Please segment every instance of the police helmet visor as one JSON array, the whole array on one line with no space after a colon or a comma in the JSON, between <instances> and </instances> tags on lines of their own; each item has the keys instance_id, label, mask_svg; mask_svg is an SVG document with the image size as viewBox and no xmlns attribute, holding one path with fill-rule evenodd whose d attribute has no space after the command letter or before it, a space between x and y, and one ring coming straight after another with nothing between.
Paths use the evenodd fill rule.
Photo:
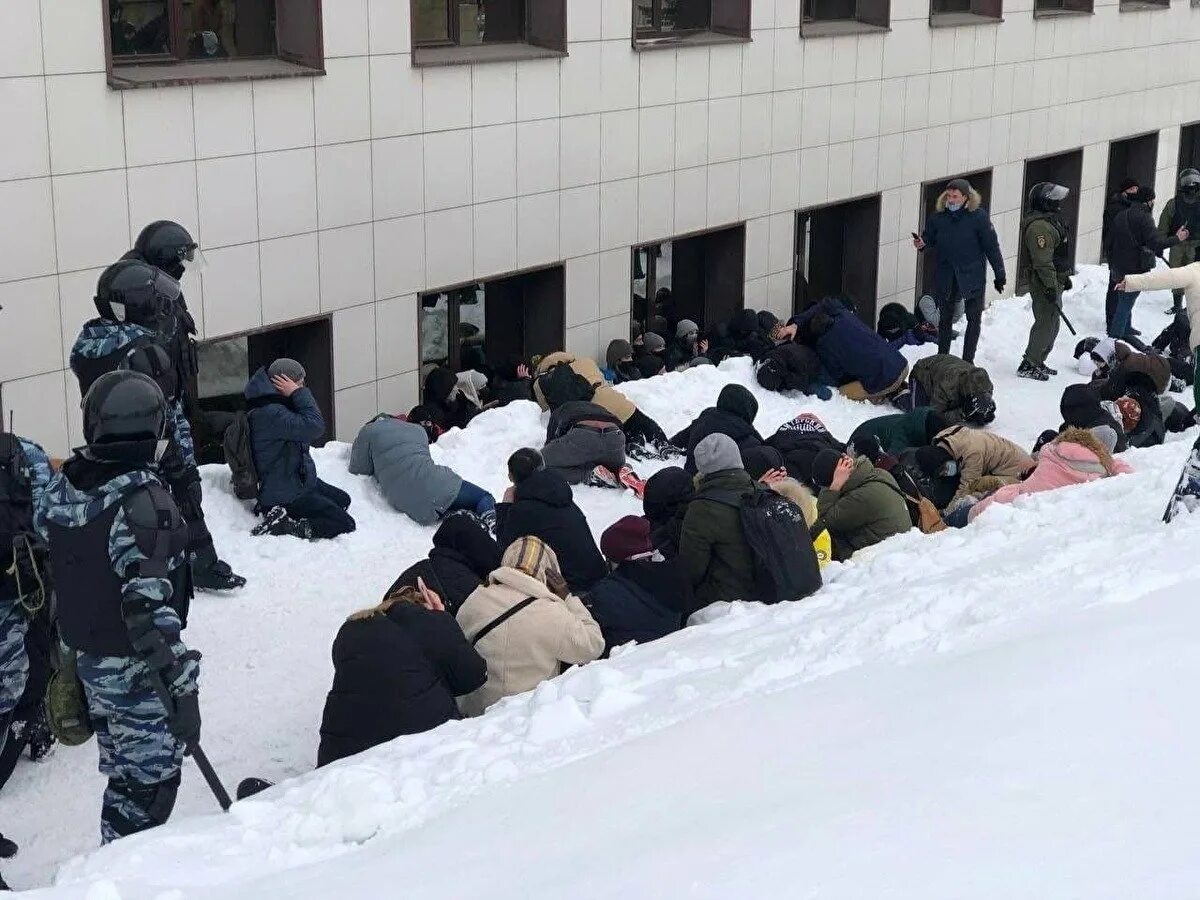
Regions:
<instances>
[{"instance_id":1,"label":"police helmet visor","mask_svg":"<svg viewBox=\"0 0 1200 900\"><path fill-rule=\"evenodd\" d=\"M1046 190L1044 195L1045 199L1054 202L1062 202L1069 194L1069 189L1063 186L1055 184L1056 185L1049 185Z\"/></svg>"},{"instance_id":2,"label":"police helmet visor","mask_svg":"<svg viewBox=\"0 0 1200 900\"><path fill-rule=\"evenodd\" d=\"M1184 190L1195 190L1200 189L1200 173L1195 170L1189 170L1184 172L1180 179L1180 188Z\"/></svg>"}]
</instances>

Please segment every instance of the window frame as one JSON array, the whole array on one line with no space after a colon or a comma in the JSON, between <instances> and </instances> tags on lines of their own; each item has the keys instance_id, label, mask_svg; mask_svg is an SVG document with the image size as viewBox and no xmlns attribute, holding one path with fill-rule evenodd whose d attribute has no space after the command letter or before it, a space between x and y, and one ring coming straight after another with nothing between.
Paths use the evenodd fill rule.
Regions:
<instances>
[{"instance_id":1,"label":"window frame","mask_svg":"<svg viewBox=\"0 0 1200 900\"><path fill-rule=\"evenodd\" d=\"M109 87L117 90L256 79L324 75L323 13L322 0L273 0L275 53L266 55L195 59L186 56L186 42L183 29L184 0L164 0L168 21L170 50L166 53L135 55L116 54L112 45L111 14L113 0L102 0L101 5L106 70Z\"/></svg>"},{"instance_id":2,"label":"window frame","mask_svg":"<svg viewBox=\"0 0 1200 900\"><path fill-rule=\"evenodd\" d=\"M1055 17L1093 15L1095 11L1094 0L1035 0L1033 12L1035 18L1050 18Z\"/></svg>"},{"instance_id":3,"label":"window frame","mask_svg":"<svg viewBox=\"0 0 1200 900\"><path fill-rule=\"evenodd\" d=\"M752 39L750 25L751 8L752 0L707 0L707 27L665 30L661 28L661 6L664 0L652 0L653 9L657 12L660 24L652 29L640 28L638 24L638 0L631 0L631 35L633 48L639 51L677 47L681 45L704 45L718 43L746 43Z\"/></svg>"},{"instance_id":4,"label":"window frame","mask_svg":"<svg viewBox=\"0 0 1200 900\"><path fill-rule=\"evenodd\" d=\"M890 22L891 0L854 0L854 13L851 17L832 19L809 16L810 2L815 6L816 0L801 0L801 19L800 30L802 38L814 38L864 33L885 33L891 31Z\"/></svg>"},{"instance_id":5,"label":"window frame","mask_svg":"<svg viewBox=\"0 0 1200 900\"><path fill-rule=\"evenodd\" d=\"M1003 0L969 0L968 9L960 11L956 10L938 9L939 4L946 0L930 0L930 10L929 23L931 28L997 24L1003 23Z\"/></svg>"},{"instance_id":6,"label":"window frame","mask_svg":"<svg viewBox=\"0 0 1200 900\"><path fill-rule=\"evenodd\" d=\"M410 28L411 64L416 67L453 65L560 57L568 56L566 25L566 0L515 0L522 4L522 37L518 40L468 45L461 44L461 11L456 0L438 0L446 4L447 40L419 41L415 27L418 0L389 0L389 2L408 2L410 10Z\"/></svg>"}]
</instances>

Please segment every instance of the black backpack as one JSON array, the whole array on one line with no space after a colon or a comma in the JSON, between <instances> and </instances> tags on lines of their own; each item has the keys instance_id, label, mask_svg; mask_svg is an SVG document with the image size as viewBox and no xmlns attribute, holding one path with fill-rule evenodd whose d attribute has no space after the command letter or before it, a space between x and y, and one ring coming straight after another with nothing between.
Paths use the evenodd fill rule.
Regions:
<instances>
[{"instance_id":1,"label":"black backpack","mask_svg":"<svg viewBox=\"0 0 1200 900\"><path fill-rule=\"evenodd\" d=\"M699 498L709 499L738 509L744 536L753 554L755 573L754 597L745 598L768 604L800 600L816 592L823 585L819 565L807 524L800 509L783 497L766 488L757 487L752 495L744 496L726 492L702 493Z\"/></svg>"},{"instance_id":2,"label":"black backpack","mask_svg":"<svg viewBox=\"0 0 1200 900\"><path fill-rule=\"evenodd\" d=\"M225 460L231 470L231 480L234 493L237 498L245 501L257 499L259 494L259 477L252 453L250 424L246 411L241 411L236 414L226 429L223 438L223 449Z\"/></svg>"},{"instance_id":3,"label":"black backpack","mask_svg":"<svg viewBox=\"0 0 1200 900\"><path fill-rule=\"evenodd\" d=\"M573 370L569 363L561 362L555 364L538 378L543 398L550 409L554 409L566 402L579 401L587 402L592 400L595 390L588 380Z\"/></svg>"}]
</instances>

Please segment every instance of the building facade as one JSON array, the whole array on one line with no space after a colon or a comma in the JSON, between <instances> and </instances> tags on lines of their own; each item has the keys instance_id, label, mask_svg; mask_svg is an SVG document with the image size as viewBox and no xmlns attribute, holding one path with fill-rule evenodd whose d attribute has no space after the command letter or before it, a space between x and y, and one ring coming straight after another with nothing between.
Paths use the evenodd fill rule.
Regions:
<instances>
[{"instance_id":1,"label":"building facade","mask_svg":"<svg viewBox=\"0 0 1200 900\"><path fill-rule=\"evenodd\" d=\"M60 452L82 441L78 393L66 360L81 323L92 316L95 279L152 219L176 219L198 236L207 266L183 285L207 346L200 393L217 408L235 395L248 366L284 351L302 356L334 411L332 434L347 440L376 411L405 411L417 401L422 360L467 364L472 353L513 356L557 348L600 357L663 286L672 288L679 311L711 320L743 305L787 315L818 293L855 294L865 315L892 300L911 305L927 275L910 241L939 185L967 172L984 195L1015 281L1021 204L1028 185L1048 177L1073 188L1077 263L1098 261L1101 210L1115 183L1130 173L1170 197L1178 169L1199 154L1200 89L1189 68L1200 34L1200 10L1185 2L988 0L749 0L289 0L6 0L7 50L0 59L0 214L0 404L7 424Z\"/></svg>"}]
</instances>

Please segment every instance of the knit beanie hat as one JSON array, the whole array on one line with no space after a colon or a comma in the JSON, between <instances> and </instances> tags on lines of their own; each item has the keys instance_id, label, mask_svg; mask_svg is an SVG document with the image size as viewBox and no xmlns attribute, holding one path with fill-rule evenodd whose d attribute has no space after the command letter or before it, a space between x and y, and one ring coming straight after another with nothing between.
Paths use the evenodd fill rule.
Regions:
<instances>
[{"instance_id":1,"label":"knit beanie hat","mask_svg":"<svg viewBox=\"0 0 1200 900\"><path fill-rule=\"evenodd\" d=\"M614 563L619 563L644 554L651 553L654 549L650 536L650 524L648 519L640 516L627 515L618 520L604 531L601 537L600 548L605 558Z\"/></svg>"},{"instance_id":2,"label":"knit beanie hat","mask_svg":"<svg viewBox=\"0 0 1200 900\"><path fill-rule=\"evenodd\" d=\"M273 376L283 376L288 378L295 382L302 382L306 377L306 371L303 365L294 359L283 357L272 362L268 369L268 375Z\"/></svg>"},{"instance_id":3,"label":"knit beanie hat","mask_svg":"<svg viewBox=\"0 0 1200 900\"><path fill-rule=\"evenodd\" d=\"M826 488L831 485L834 472L842 456L839 452L830 448L826 448L817 453L812 466L812 481L820 487Z\"/></svg>"},{"instance_id":4,"label":"knit beanie hat","mask_svg":"<svg viewBox=\"0 0 1200 900\"><path fill-rule=\"evenodd\" d=\"M501 566L516 569L544 583L547 571L560 572L558 560L553 550L539 538L532 536L523 536L509 545L502 556Z\"/></svg>"},{"instance_id":5,"label":"knit beanie hat","mask_svg":"<svg viewBox=\"0 0 1200 900\"><path fill-rule=\"evenodd\" d=\"M956 178L948 182L946 186L946 190L957 190L961 192L965 195L969 195L972 189L972 187L968 180L961 178Z\"/></svg>"},{"instance_id":6,"label":"knit beanie hat","mask_svg":"<svg viewBox=\"0 0 1200 900\"><path fill-rule=\"evenodd\" d=\"M702 476L717 472L743 468L740 451L735 441L727 435L715 432L700 441L693 453L697 470Z\"/></svg>"},{"instance_id":7,"label":"knit beanie hat","mask_svg":"<svg viewBox=\"0 0 1200 900\"><path fill-rule=\"evenodd\" d=\"M687 319L683 319L678 322L676 329L676 338L681 339L687 338L690 335L698 334L699 330L698 326L694 321Z\"/></svg>"},{"instance_id":8,"label":"knit beanie hat","mask_svg":"<svg viewBox=\"0 0 1200 900\"><path fill-rule=\"evenodd\" d=\"M629 341L617 339L610 342L606 352L606 362L609 368L615 367L617 363L632 356L632 347Z\"/></svg>"},{"instance_id":9,"label":"knit beanie hat","mask_svg":"<svg viewBox=\"0 0 1200 900\"><path fill-rule=\"evenodd\" d=\"M1133 178L1127 177L1120 182L1118 186L1118 192L1122 193L1133 188L1139 188L1139 184L1137 180Z\"/></svg>"},{"instance_id":10,"label":"knit beanie hat","mask_svg":"<svg viewBox=\"0 0 1200 900\"><path fill-rule=\"evenodd\" d=\"M661 353L665 348L666 344L664 338L660 335L652 331L645 334L643 340L643 344L646 350L652 353Z\"/></svg>"},{"instance_id":11,"label":"knit beanie hat","mask_svg":"<svg viewBox=\"0 0 1200 900\"><path fill-rule=\"evenodd\" d=\"M1098 425L1088 429L1090 432L1102 445L1104 445L1110 454L1115 453L1118 437L1116 430L1112 425Z\"/></svg>"},{"instance_id":12,"label":"knit beanie hat","mask_svg":"<svg viewBox=\"0 0 1200 900\"><path fill-rule=\"evenodd\" d=\"M754 446L741 451L743 466L753 479L757 479L771 469L785 469L784 459L778 450L768 445Z\"/></svg>"},{"instance_id":13,"label":"knit beanie hat","mask_svg":"<svg viewBox=\"0 0 1200 900\"><path fill-rule=\"evenodd\" d=\"M1116 403L1121 414L1121 419L1124 429L1127 434L1132 432L1137 428L1142 412L1141 406L1135 398L1126 395L1117 399Z\"/></svg>"}]
</instances>

